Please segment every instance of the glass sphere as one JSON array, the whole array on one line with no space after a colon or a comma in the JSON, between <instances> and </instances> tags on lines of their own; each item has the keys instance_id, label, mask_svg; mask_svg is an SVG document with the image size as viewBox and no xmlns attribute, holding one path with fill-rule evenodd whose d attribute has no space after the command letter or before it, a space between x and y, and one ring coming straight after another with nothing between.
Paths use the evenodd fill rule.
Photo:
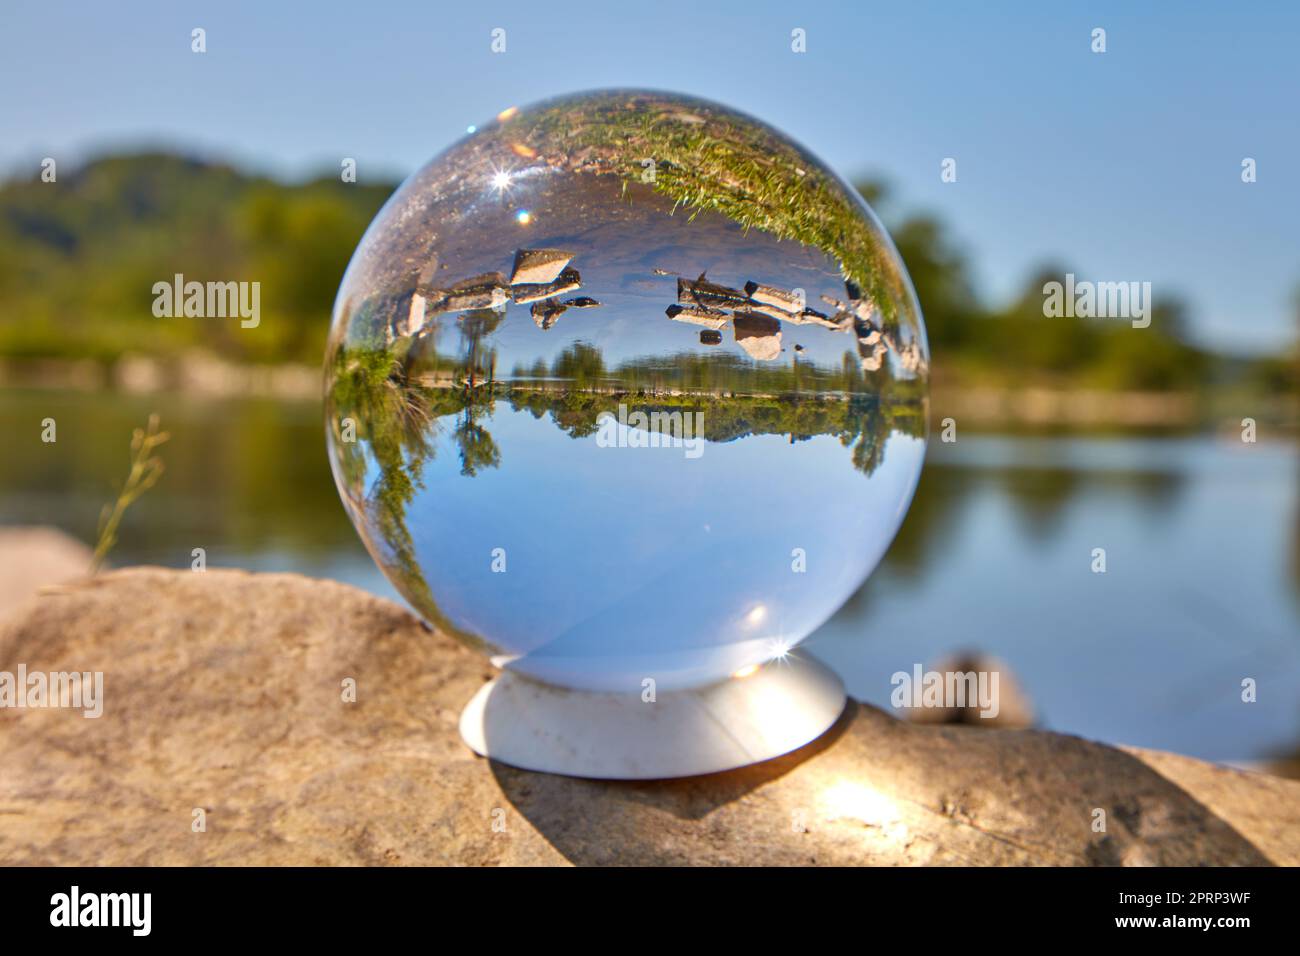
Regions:
<instances>
[{"instance_id":1,"label":"glass sphere","mask_svg":"<svg viewBox=\"0 0 1300 956\"><path fill-rule=\"evenodd\" d=\"M879 562L906 512L923 462L929 356L920 312L903 264L885 231L858 194L806 151L767 125L715 103L660 93L604 90L506 110L433 160L403 183L370 225L347 270L335 305L325 371L328 448L340 497L371 554L395 587L427 621L526 676L572 688L632 692L698 686L786 657L851 595Z\"/></svg>"}]
</instances>

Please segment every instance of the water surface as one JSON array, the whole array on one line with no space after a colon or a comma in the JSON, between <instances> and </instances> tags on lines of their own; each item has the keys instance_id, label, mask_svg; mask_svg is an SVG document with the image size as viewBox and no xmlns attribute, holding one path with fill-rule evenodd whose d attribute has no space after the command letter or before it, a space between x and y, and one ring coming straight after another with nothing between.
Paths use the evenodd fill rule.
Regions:
<instances>
[{"instance_id":1,"label":"water surface","mask_svg":"<svg viewBox=\"0 0 1300 956\"><path fill-rule=\"evenodd\" d=\"M1300 735L1300 581L1299 453L1295 445L1222 442L1209 438L1141 439L963 437L955 446L932 441L916 499L892 548L865 587L803 645L840 671L854 696L887 707L891 674L958 648L976 647L1009 661L1052 729L1115 742L1163 748L1215 760L1252 760L1295 749ZM169 467L160 484L127 514L113 561L189 567L192 547L205 547L209 565L295 572L343 580L395 598L353 531L330 479L318 407L308 404L12 391L0 393L0 419L10 444L0 463L0 522L54 524L91 541L98 512L126 473L130 429L157 408L175 437L163 450ZM40 420L49 415L59 421L56 445L40 442ZM1258 703L1240 702L1241 678L1258 680ZM1091 573L1091 551L1106 547L1108 573Z\"/></svg>"}]
</instances>

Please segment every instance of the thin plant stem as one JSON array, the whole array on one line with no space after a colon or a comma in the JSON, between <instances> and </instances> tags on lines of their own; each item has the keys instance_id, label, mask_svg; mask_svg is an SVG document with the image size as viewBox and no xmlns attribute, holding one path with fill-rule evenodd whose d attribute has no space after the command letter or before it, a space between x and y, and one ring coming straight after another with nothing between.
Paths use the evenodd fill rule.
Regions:
<instances>
[{"instance_id":1,"label":"thin plant stem","mask_svg":"<svg viewBox=\"0 0 1300 956\"><path fill-rule=\"evenodd\" d=\"M117 531L126 509L146 491L154 485L165 469L162 460L153 454L154 450L167 441L170 437L168 433L159 431L159 417L156 413L150 415L146 428L134 430L131 445L132 454L130 471L120 494L113 504L105 504L100 517L97 542L90 569L92 575L100 570L109 552L117 540Z\"/></svg>"}]
</instances>

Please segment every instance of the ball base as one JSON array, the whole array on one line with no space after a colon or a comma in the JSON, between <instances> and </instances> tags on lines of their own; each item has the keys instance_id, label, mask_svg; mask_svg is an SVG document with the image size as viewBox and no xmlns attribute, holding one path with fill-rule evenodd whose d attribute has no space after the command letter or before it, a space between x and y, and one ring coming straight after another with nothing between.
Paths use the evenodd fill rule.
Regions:
<instances>
[{"instance_id":1,"label":"ball base","mask_svg":"<svg viewBox=\"0 0 1300 956\"><path fill-rule=\"evenodd\" d=\"M697 775L732 769L780 756L816 739L836 722L847 702L842 682L830 669L812 659L791 657L764 665L751 674L692 689L658 693L655 702L644 701L641 695L573 690L545 684L507 670L478 690L460 716L460 732L465 743L479 755L522 769L596 779L659 779Z\"/></svg>"}]
</instances>

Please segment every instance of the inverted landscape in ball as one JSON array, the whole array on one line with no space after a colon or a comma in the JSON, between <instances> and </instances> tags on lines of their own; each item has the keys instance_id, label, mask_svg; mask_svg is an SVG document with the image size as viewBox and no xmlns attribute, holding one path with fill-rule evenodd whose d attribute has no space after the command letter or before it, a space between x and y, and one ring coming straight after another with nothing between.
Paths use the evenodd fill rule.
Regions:
<instances>
[{"instance_id":1,"label":"inverted landscape in ball","mask_svg":"<svg viewBox=\"0 0 1300 956\"><path fill-rule=\"evenodd\" d=\"M336 483L349 514L384 575L428 622L480 650L530 693L500 691L498 709L512 701L508 723L477 697L481 721L464 735L477 750L520 765L598 776L674 775L671 751L696 729L746 711L745 721L792 727L786 684L807 678L800 644L856 590L882 557L907 508L923 462L929 360L919 308L897 251L861 198L811 155L766 125L713 103L661 93L607 90L505 111L426 165L399 188L365 234L338 293L326 364L327 434ZM797 747L834 720L844 696L819 677L812 724L792 736L759 726L737 756L682 759L682 773L721 768ZM577 730L596 716L618 733L584 737L586 749L623 757L619 772L601 773L602 761L564 762ZM764 707L710 689L783 666L791 673L763 681ZM504 728L537 723L523 743Z\"/></svg>"}]
</instances>

